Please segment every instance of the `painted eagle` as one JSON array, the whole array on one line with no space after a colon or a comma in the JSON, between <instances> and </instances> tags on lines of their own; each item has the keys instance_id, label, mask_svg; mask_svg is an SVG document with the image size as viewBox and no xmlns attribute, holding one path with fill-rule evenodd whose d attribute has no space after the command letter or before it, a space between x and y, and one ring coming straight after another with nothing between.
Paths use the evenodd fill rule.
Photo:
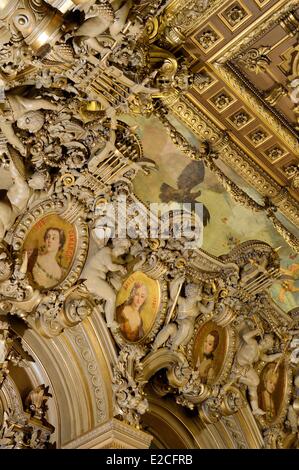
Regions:
<instances>
[{"instance_id":1,"label":"painted eagle","mask_svg":"<svg viewBox=\"0 0 299 470\"><path fill-rule=\"evenodd\" d=\"M200 190L192 192L193 187L194 188L204 181L205 170L203 162L199 161L192 161L186 166L177 179L177 189L165 183L163 183L160 188L160 200L166 203L174 201L180 203L191 203L191 211L195 212L195 204L201 201L196 200L201 194ZM205 227L210 221L210 214L206 206L203 204L203 223Z\"/></svg>"}]
</instances>

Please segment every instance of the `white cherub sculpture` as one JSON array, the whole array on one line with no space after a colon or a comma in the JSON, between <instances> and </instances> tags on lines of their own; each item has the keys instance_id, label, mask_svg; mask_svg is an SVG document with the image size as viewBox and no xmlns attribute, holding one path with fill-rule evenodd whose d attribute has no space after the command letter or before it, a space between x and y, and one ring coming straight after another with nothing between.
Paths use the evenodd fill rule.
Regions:
<instances>
[{"instance_id":1,"label":"white cherub sculpture","mask_svg":"<svg viewBox=\"0 0 299 470\"><path fill-rule=\"evenodd\" d=\"M28 203L30 207L37 202L40 202L50 195L49 179L47 173L35 172L27 182L25 177L20 173L11 158L9 166L9 169L12 182L6 193L6 197L0 201L0 242L3 240L6 233L12 226L17 218L26 208ZM12 149L11 151L18 157L17 153Z\"/></svg>"},{"instance_id":2,"label":"white cherub sculpture","mask_svg":"<svg viewBox=\"0 0 299 470\"><path fill-rule=\"evenodd\" d=\"M5 362L8 350L7 351L6 339L0 337L0 364L3 364Z\"/></svg>"},{"instance_id":3,"label":"white cherub sculpture","mask_svg":"<svg viewBox=\"0 0 299 470\"><path fill-rule=\"evenodd\" d=\"M153 345L153 349L156 350L169 339L171 343L171 349L176 350L181 346L186 345L192 336L194 329L194 324L196 319L201 313L206 314L212 312L214 306L214 302L210 301L205 305L199 301L202 300L202 286L195 284L187 284L185 290L186 297L178 296L178 304L177 315L175 321L167 325L160 331L155 340Z\"/></svg>"},{"instance_id":4,"label":"white cherub sculpture","mask_svg":"<svg viewBox=\"0 0 299 470\"><path fill-rule=\"evenodd\" d=\"M258 403L257 388L260 382L259 376L254 368L254 364L261 360L267 363L275 361L281 357L282 353L270 354L264 354L273 348L274 342L274 337L270 334L266 334L258 343L256 337L261 334L258 328L251 330L246 329L246 331L241 333L241 342L238 350L236 354L233 370L233 380L230 384L234 382L238 382L247 386L249 394L250 402L252 409L253 415L262 415L266 413L260 409Z\"/></svg>"},{"instance_id":5,"label":"white cherub sculpture","mask_svg":"<svg viewBox=\"0 0 299 470\"><path fill-rule=\"evenodd\" d=\"M45 99L39 98L27 98L11 92L6 93L6 99L4 109L0 114L0 128L9 143L15 148L24 156L26 155L26 148L20 139L16 134L12 124L16 123L18 128L34 133L40 130L44 123L44 113L40 110L57 110L58 106Z\"/></svg>"},{"instance_id":6,"label":"white cherub sculpture","mask_svg":"<svg viewBox=\"0 0 299 470\"><path fill-rule=\"evenodd\" d=\"M6 322L0 321L0 365L5 363L8 353L9 349L8 345L12 342L11 341L8 336L8 331L9 333L8 327L8 323Z\"/></svg>"},{"instance_id":7,"label":"white cherub sculpture","mask_svg":"<svg viewBox=\"0 0 299 470\"><path fill-rule=\"evenodd\" d=\"M115 307L116 293L107 280L107 274L110 272L114 273L118 272L124 276L127 272L125 267L114 262L113 259L122 255L126 252L130 245L129 240L123 239L113 239L113 248L106 246L102 248L92 257L88 260L81 274L81 279L85 279L85 284L89 291L98 298L105 300L105 314L107 326L111 328L117 324L114 320Z\"/></svg>"},{"instance_id":8,"label":"white cherub sculpture","mask_svg":"<svg viewBox=\"0 0 299 470\"><path fill-rule=\"evenodd\" d=\"M74 33L74 37L80 37L90 48L102 53L105 48L101 45L101 37L108 29L111 36L114 40L118 40L126 24L130 10L133 4L133 0L128 0L124 2L121 0L113 0L107 1L100 4L89 4L87 9L85 6L86 18L84 22Z\"/></svg>"},{"instance_id":9,"label":"white cherub sculpture","mask_svg":"<svg viewBox=\"0 0 299 470\"><path fill-rule=\"evenodd\" d=\"M25 179L22 177L12 161L11 161L9 166L10 174L12 179L12 183L8 190L6 194L6 198L0 201L0 241L2 241L5 235L6 231L10 229L17 217L25 208L28 200L30 196L30 189Z\"/></svg>"}]
</instances>

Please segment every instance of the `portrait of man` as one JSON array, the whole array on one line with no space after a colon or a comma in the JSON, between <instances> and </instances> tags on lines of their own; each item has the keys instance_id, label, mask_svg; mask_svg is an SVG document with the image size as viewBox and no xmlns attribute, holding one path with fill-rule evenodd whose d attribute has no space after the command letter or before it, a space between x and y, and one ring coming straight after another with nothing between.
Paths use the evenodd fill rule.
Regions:
<instances>
[{"instance_id":1,"label":"portrait of man","mask_svg":"<svg viewBox=\"0 0 299 470\"><path fill-rule=\"evenodd\" d=\"M199 375L202 383L207 384L211 383L214 379L216 374L215 365L215 356L214 354L218 346L219 342L219 334L217 330L213 330L207 334L205 338L203 343L203 347L202 358L199 357L195 368L199 371Z\"/></svg>"},{"instance_id":2,"label":"portrait of man","mask_svg":"<svg viewBox=\"0 0 299 470\"><path fill-rule=\"evenodd\" d=\"M198 371L201 383L210 385L215 382L221 372L227 352L228 344L228 337L226 329L219 326L213 321L208 321L199 328L193 344L193 359L194 369Z\"/></svg>"}]
</instances>

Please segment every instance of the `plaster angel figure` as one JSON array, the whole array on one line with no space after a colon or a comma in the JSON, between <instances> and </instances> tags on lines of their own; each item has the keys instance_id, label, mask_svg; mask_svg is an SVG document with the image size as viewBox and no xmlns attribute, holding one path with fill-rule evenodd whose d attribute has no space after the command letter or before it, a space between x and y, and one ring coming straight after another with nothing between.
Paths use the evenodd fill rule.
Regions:
<instances>
[{"instance_id":1,"label":"plaster angel figure","mask_svg":"<svg viewBox=\"0 0 299 470\"><path fill-rule=\"evenodd\" d=\"M202 292L203 286L195 284L187 284L185 290L186 297L179 296L178 299L177 315L175 321L163 327L163 328L159 333L154 341L153 348L155 350L162 346L169 338L170 340L172 350L176 350L181 346L186 345L192 336L194 329L194 324L197 317L201 314L209 314L214 308L214 301L209 301L206 305L200 302L202 299Z\"/></svg>"},{"instance_id":2,"label":"plaster angel figure","mask_svg":"<svg viewBox=\"0 0 299 470\"><path fill-rule=\"evenodd\" d=\"M25 179L21 175L14 164L11 159L9 167L12 183L8 190L7 189L6 197L0 201L0 241L2 241L6 233L11 227L15 221L17 217L26 207L28 200L30 196L30 190L28 185Z\"/></svg>"},{"instance_id":3,"label":"plaster angel figure","mask_svg":"<svg viewBox=\"0 0 299 470\"><path fill-rule=\"evenodd\" d=\"M113 239L113 247L105 246L99 249L99 251L87 261L81 275L81 279L83 279L87 288L91 294L95 295L97 298L105 300L105 308L104 308L107 326L110 328L118 324L114 321L116 294L115 291L111 286L107 279L107 274L119 272L121 275L125 275L127 271L125 267L114 262L112 258L117 258L126 253L130 245L129 240Z\"/></svg>"},{"instance_id":4,"label":"plaster angel figure","mask_svg":"<svg viewBox=\"0 0 299 470\"><path fill-rule=\"evenodd\" d=\"M6 197L0 201L0 243L4 238L6 233L12 226L17 218L26 208L28 203L31 208L36 202L40 202L49 196L51 191L50 184L50 179L48 173L37 172L32 175L27 182L26 178L20 173L12 159L10 159L9 169L12 182L6 193Z\"/></svg>"},{"instance_id":5,"label":"plaster angel figure","mask_svg":"<svg viewBox=\"0 0 299 470\"><path fill-rule=\"evenodd\" d=\"M8 329L8 324L9 323L0 321L0 330L2 330L0 333L0 366L2 363L3 365L6 360L9 350L9 346L12 340L8 337L9 332Z\"/></svg>"},{"instance_id":6,"label":"plaster angel figure","mask_svg":"<svg viewBox=\"0 0 299 470\"><path fill-rule=\"evenodd\" d=\"M26 156L26 148L19 137L16 134L13 125L15 122L19 129L27 130L32 133L39 131L44 126L44 113L40 110L57 110L57 105L43 98L28 98L15 94L9 91L6 95L6 99L4 104L0 109L0 128L9 143L20 152L21 155Z\"/></svg>"},{"instance_id":7,"label":"plaster angel figure","mask_svg":"<svg viewBox=\"0 0 299 470\"><path fill-rule=\"evenodd\" d=\"M105 32L109 31L110 36L117 41L122 37L121 33L126 26L128 17L133 4L133 0L128 0L124 2L121 0L107 0L98 4L94 1L83 7L86 13L86 18L83 24L75 31L74 36L79 38L91 48L98 52L103 53L107 52L107 49L101 43L101 37Z\"/></svg>"},{"instance_id":8,"label":"plaster angel figure","mask_svg":"<svg viewBox=\"0 0 299 470\"><path fill-rule=\"evenodd\" d=\"M266 352L272 349L274 344L274 339L272 334L267 334L259 341L257 341L256 337L261 335L259 328L248 330L247 328L241 332L241 340L240 345L235 357L235 362L233 368L233 382L238 382L247 386L248 390L251 407L254 415L263 415L266 413L258 407L258 401L257 388L260 382L260 379L254 367L257 362L262 361L267 363L274 362L282 356L282 353L266 354Z\"/></svg>"},{"instance_id":9,"label":"plaster angel figure","mask_svg":"<svg viewBox=\"0 0 299 470\"><path fill-rule=\"evenodd\" d=\"M3 364L5 362L8 351L6 343L6 339L1 337L3 336L1 334L0 336L0 364Z\"/></svg>"}]
</instances>

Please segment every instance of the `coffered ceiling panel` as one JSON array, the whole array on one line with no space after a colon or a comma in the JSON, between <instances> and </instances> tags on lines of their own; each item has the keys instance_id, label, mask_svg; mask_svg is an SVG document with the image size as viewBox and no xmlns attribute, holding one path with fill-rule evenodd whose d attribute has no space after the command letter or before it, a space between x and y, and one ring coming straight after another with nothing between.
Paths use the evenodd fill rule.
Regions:
<instances>
[{"instance_id":1,"label":"coffered ceiling panel","mask_svg":"<svg viewBox=\"0 0 299 470\"><path fill-rule=\"evenodd\" d=\"M186 25L182 20L180 30L185 36L180 45L174 47L175 54L184 56L196 74L193 86L187 95L187 99L223 131L248 157L265 171L295 199L299 201L298 188L295 179L299 162L298 129L299 110L297 93L298 81L298 63L299 53L298 39L299 11L297 2L269 1L250 0L246 1L239 0L222 2L210 2L207 10L194 21Z\"/></svg>"}]
</instances>

